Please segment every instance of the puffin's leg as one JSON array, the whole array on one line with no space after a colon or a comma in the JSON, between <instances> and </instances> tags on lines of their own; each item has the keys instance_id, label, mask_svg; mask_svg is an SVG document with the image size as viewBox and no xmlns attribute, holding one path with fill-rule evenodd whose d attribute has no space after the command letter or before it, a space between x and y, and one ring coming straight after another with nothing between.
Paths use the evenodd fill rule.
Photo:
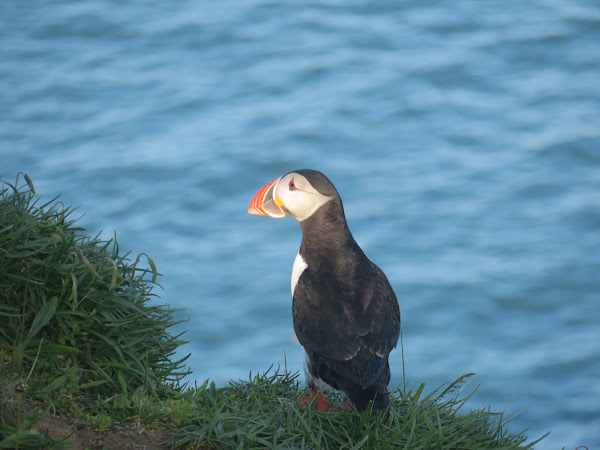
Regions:
<instances>
[{"instance_id":1,"label":"puffin's leg","mask_svg":"<svg viewBox=\"0 0 600 450\"><path fill-rule=\"evenodd\" d=\"M319 393L320 385L320 377L313 375L313 372L318 373L318 356L313 353L313 360L305 350L304 355L304 371L307 384L311 391L310 394L300 399L299 402L306 409L316 396L317 400L315 407L316 411L328 411L331 407L331 400L325 395ZM311 366L314 369L311 373Z\"/></svg>"},{"instance_id":2,"label":"puffin's leg","mask_svg":"<svg viewBox=\"0 0 600 450\"><path fill-rule=\"evenodd\" d=\"M313 388L311 388L310 393L304 397L300 397L298 398L298 402L306 409L310 403L313 399L318 393L317 389Z\"/></svg>"},{"instance_id":3,"label":"puffin's leg","mask_svg":"<svg viewBox=\"0 0 600 450\"><path fill-rule=\"evenodd\" d=\"M316 411L326 411L330 410L331 401L326 395L320 394L317 388L312 388L310 394L306 396L299 398L299 402L305 410L316 397L317 401L315 407Z\"/></svg>"},{"instance_id":4,"label":"puffin's leg","mask_svg":"<svg viewBox=\"0 0 600 450\"><path fill-rule=\"evenodd\" d=\"M331 410L331 400L325 395L319 393L318 389L311 389L310 394L303 397L299 397L298 401L305 410L311 403L316 396L317 400L315 407L316 411L327 411ZM349 400L350 401L338 403L336 406L341 409L345 409L351 411L355 409L355 406L353 402Z\"/></svg>"},{"instance_id":5,"label":"puffin's leg","mask_svg":"<svg viewBox=\"0 0 600 450\"><path fill-rule=\"evenodd\" d=\"M355 406L353 402L349 400L350 401L338 403L337 406L342 409L345 409L351 411L355 409Z\"/></svg>"},{"instance_id":6,"label":"puffin's leg","mask_svg":"<svg viewBox=\"0 0 600 450\"><path fill-rule=\"evenodd\" d=\"M331 408L331 402L329 398L323 394L318 394L318 396L316 406L316 410L319 411L329 411Z\"/></svg>"}]
</instances>

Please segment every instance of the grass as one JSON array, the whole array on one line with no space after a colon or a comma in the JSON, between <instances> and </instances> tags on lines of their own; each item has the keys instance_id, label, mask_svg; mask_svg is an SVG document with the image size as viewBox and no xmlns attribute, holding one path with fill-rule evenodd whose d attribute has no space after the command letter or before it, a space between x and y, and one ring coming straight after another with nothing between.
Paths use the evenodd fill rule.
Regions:
<instances>
[{"instance_id":1,"label":"grass","mask_svg":"<svg viewBox=\"0 0 600 450\"><path fill-rule=\"evenodd\" d=\"M507 433L505 415L485 409L465 410L465 404L472 394L463 395L463 387L471 374L464 375L445 388L424 396L424 383L414 392L401 387L392 393L390 410L380 413L360 413L339 409L324 413L300 406L296 399L307 394L295 374L273 370L220 388L211 383L191 387L181 382L188 373L184 368L185 358L175 358L176 350L186 341L169 331L178 323L167 305L153 305L158 274L153 261L145 253L133 258L121 254L115 237L108 241L88 237L71 217L74 211L55 199L39 206L32 181L23 173L26 183L23 187L5 182L0 183L0 448L67 448L76 443L82 448L91 446L76 430L61 439L44 430L43 422L57 415L78 421L83 428L109 432L114 438L106 448L124 448L118 429L167 430L153 444L181 448L450 448L532 448L536 442L528 443L525 433Z\"/></svg>"},{"instance_id":2,"label":"grass","mask_svg":"<svg viewBox=\"0 0 600 450\"><path fill-rule=\"evenodd\" d=\"M232 382L229 386L220 389L206 383L193 391L194 415L184 420L169 442L171 445L216 448L297 448L334 449L444 448L451 449L532 448L535 443L526 444L527 438L524 433L512 434L506 432L504 415L484 410L463 411L463 406L471 395L461 396L462 387L471 374L464 375L442 391L423 396L424 384L414 391L395 391L392 395L391 408L383 413L366 412L361 414L341 408L336 408L330 412L318 412L313 408L303 409L295 399L308 393L300 387L297 374L275 372L253 376L247 381ZM343 400L333 396L334 402Z\"/></svg>"}]
</instances>

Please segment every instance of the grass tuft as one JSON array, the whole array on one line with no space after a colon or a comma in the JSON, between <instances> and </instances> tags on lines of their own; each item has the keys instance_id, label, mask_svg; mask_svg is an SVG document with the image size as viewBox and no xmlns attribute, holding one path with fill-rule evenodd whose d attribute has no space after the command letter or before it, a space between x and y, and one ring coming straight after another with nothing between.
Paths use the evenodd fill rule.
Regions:
<instances>
[{"instance_id":1,"label":"grass tuft","mask_svg":"<svg viewBox=\"0 0 600 450\"><path fill-rule=\"evenodd\" d=\"M297 374L269 370L265 374L252 376L246 381L233 382L227 387L219 388L207 382L190 392L196 405L193 417L185 419L168 444L175 446L211 448L320 448L353 449L361 448L378 449L399 448L498 449L532 448L536 442L526 444L527 438L524 433L512 434L506 432L502 413L492 413L489 409L463 411L463 406L472 394L461 398L462 387L472 374L464 374L441 393L434 392L423 398L424 384L414 391L405 392L399 389L391 393L391 403L389 409L381 413L367 411L362 414L337 407L330 412L318 412L312 407L305 409L296 400L309 392L301 388ZM332 401L338 402L346 399L332 393ZM459 390L455 396L449 396L455 390Z\"/></svg>"},{"instance_id":2,"label":"grass tuft","mask_svg":"<svg viewBox=\"0 0 600 450\"><path fill-rule=\"evenodd\" d=\"M109 241L85 236L72 218L72 209L60 207L56 199L39 206L31 189L20 190L6 182L0 189L0 322L0 359L21 379L25 375L35 389L48 393L67 383L73 394L84 391L89 395L112 395L116 392L124 394L140 389L158 394L168 390L187 374L182 368L186 358L173 360L176 349L185 341L169 333L169 328L178 323L173 316L174 311L164 305L156 306L148 304L156 285L157 272L153 261L146 255L150 268L140 268L140 255L132 265L127 255L120 255L116 237ZM36 381L54 380L54 384L35 386ZM33 186L29 177L25 176L29 187Z\"/></svg>"}]
</instances>

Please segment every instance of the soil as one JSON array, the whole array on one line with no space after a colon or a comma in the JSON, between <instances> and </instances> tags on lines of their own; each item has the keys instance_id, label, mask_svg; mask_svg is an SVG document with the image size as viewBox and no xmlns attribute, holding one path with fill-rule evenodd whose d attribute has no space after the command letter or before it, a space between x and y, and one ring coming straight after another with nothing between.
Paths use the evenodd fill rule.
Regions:
<instances>
[{"instance_id":1,"label":"soil","mask_svg":"<svg viewBox=\"0 0 600 450\"><path fill-rule=\"evenodd\" d=\"M108 431L97 431L88 427L84 422L68 418L53 416L48 416L37 423L37 429L48 436L76 444L72 449L81 450L87 449L92 450L108 449L106 450L123 450L128 449L153 450L166 449L171 448L161 444L169 439L170 435L164 431L132 430L132 429L117 431L112 430Z\"/></svg>"}]
</instances>

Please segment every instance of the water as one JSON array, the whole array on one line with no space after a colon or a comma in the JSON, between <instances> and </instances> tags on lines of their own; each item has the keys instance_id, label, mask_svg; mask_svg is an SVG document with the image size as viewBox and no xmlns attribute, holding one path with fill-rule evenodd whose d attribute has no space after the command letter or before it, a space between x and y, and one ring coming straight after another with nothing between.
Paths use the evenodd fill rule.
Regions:
<instances>
[{"instance_id":1,"label":"water","mask_svg":"<svg viewBox=\"0 0 600 450\"><path fill-rule=\"evenodd\" d=\"M357 241L388 275L401 303L406 373L410 388L426 381L428 392L468 371L478 372L474 384L483 384L469 405L516 412L528 407L512 424L513 431L528 428L531 439L552 431L538 448L600 446L600 193L600 9L596 1L452 2L269 2L264 0L210 3L105 2L91 1L1 2L0 11L0 177L12 182L19 170L29 173L44 200L61 193L65 204L80 205L81 221L92 235L101 230L107 239L117 230L122 249L150 253L163 275L162 301L186 311L191 369L199 382L209 377L220 385L279 364L301 371L301 351L293 342L289 277L300 240L300 229L292 219L272 220L245 214L250 198L260 187L288 170L305 167L322 170L333 180L344 199L348 221ZM394 386L402 383L402 356L396 350L391 357Z\"/></svg>"}]
</instances>

